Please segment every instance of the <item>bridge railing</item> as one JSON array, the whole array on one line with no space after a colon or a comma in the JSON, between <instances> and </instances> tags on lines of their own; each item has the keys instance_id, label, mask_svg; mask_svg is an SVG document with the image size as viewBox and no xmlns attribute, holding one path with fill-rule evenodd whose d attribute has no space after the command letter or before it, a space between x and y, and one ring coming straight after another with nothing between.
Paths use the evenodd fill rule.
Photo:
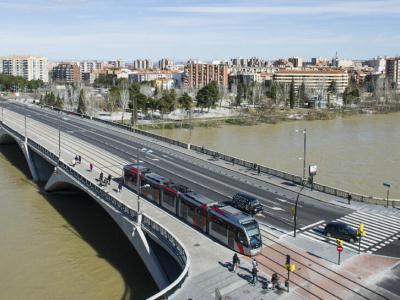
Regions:
<instances>
[{"instance_id":1,"label":"bridge railing","mask_svg":"<svg viewBox=\"0 0 400 300\"><path fill-rule=\"evenodd\" d=\"M142 228L146 231L150 232L156 236L161 241L174 253L183 271L179 277L167 287L149 299L164 299L172 295L181 287L189 273L190 261L187 251L181 242L172 234L159 224L143 213L142 218ZM58 156L36 142L28 138L28 144L45 155L61 168L63 170L101 199L106 201L125 216L136 223L138 220L138 213L134 210L124 204L96 184L89 180L67 164L62 161L58 161Z\"/></svg>"},{"instance_id":2,"label":"bridge railing","mask_svg":"<svg viewBox=\"0 0 400 300\"><path fill-rule=\"evenodd\" d=\"M370 196L362 195L317 183L313 183L313 189L317 190L321 192L339 197L346 198L350 195L354 201L366 202L379 204L386 199ZM136 132L142 135L146 136L187 149L189 145L185 143L171 139L145 131L137 129L133 129L129 126L120 124L97 118L91 118L94 120L113 126ZM204 153L211 156L220 158L220 159L246 167L250 169L253 168L254 164L250 162L224 154L202 147L190 144L190 149ZM272 175L292 182L298 184L302 184L302 177L282 171L260 165L257 165L260 167L260 171L266 174ZM63 110L61 111L86 118L90 118L89 116L77 114L79 113ZM390 199L394 205L400 201L395 199ZM306 186L311 187L307 182Z\"/></svg>"}]
</instances>

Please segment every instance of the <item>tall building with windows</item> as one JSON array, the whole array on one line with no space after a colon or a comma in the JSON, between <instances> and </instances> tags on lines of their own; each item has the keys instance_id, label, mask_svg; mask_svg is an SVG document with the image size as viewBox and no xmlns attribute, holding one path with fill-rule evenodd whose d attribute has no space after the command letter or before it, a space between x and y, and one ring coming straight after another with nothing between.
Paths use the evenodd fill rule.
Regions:
<instances>
[{"instance_id":1,"label":"tall building with windows","mask_svg":"<svg viewBox=\"0 0 400 300\"><path fill-rule=\"evenodd\" d=\"M222 86L226 88L228 85L228 64L216 64L198 63L194 63L190 62L185 66L184 71L184 85L187 87L200 88L208 84L213 81L217 81L218 85Z\"/></svg>"},{"instance_id":2,"label":"tall building with windows","mask_svg":"<svg viewBox=\"0 0 400 300\"><path fill-rule=\"evenodd\" d=\"M41 80L44 82L48 82L48 61L46 57L40 56L9 56L5 57L0 57L0 69L1 73L8 75L16 76L20 76L27 80Z\"/></svg>"},{"instance_id":3,"label":"tall building with windows","mask_svg":"<svg viewBox=\"0 0 400 300\"><path fill-rule=\"evenodd\" d=\"M152 60L148 59L135 59L133 63L133 68L136 69L151 69L153 68L153 64Z\"/></svg>"},{"instance_id":4,"label":"tall building with windows","mask_svg":"<svg viewBox=\"0 0 400 300\"><path fill-rule=\"evenodd\" d=\"M63 62L53 68L53 81L67 83L75 83L80 81L81 79L81 74L79 65L75 63Z\"/></svg>"},{"instance_id":5,"label":"tall building with windows","mask_svg":"<svg viewBox=\"0 0 400 300\"><path fill-rule=\"evenodd\" d=\"M396 57L394 58L390 58L386 59L386 77L390 84L394 85L394 86L399 93L400 91L400 57Z\"/></svg>"},{"instance_id":6,"label":"tall building with windows","mask_svg":"<svg viewBox=\"0 0 400 300\"><path fill-rule=\"evenodd\" d=\"M290 85L293 80L295 89L298 89L303 83L307 89L314 90L318 90L322 89L326 90L333 80L336 82L336 86L339 93L342 93L348 85L349 77L347 72L342 70L280 70L273 75L273 80L278 83Z\"/></svg>"},{"instance_id":7,"label":"tall building with windows","mask_svg":"<svg viewBox=\"0 0 400 300\"><path fill-rule=\"evenodd\" d=\"M162 70L165 70L170 68L174 66L174 61L170 59L166 58L162 58L162 59L158 61L158 68Z\"/></svg>"}]
</instances>

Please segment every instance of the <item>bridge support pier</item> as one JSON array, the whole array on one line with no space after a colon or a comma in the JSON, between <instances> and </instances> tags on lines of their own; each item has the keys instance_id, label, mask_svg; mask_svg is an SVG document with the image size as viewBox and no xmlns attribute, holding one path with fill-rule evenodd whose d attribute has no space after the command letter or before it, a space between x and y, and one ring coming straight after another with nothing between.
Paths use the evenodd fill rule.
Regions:
<instances>
[{"instance_id":1,"label":"bridge support pier","mask_svg":"<svg viewBox=\"0 0 400 300\"><path fill-rule=\"evenodd\" d=\"M141 226L135 223L124 215L83 185L81 185L70 177L65 171L57 167L55 167L53 172L45 186L45 190L49 192L59 190L68 186L73 186L81 190L89 195L101 205L120 227L128 238L135 249L140 256L158 287L161 290L168 286L170 283L167 276L160 263L156 255L149 244Z\"/></svg>"},{"instance_id":2,"label":"bridge support pier","mask_svg":"<svg viewBox=\"0 0 400 300\"><path fill-rule=\"evenodd\" d=\"M11 144L16 143L20 148L26 159L30 173L34 182L37 182L39 177L38 178L38 173L33 162L28 146L27 142L24 140L20 140L11 136L1 127L0 130L0 144Z\"/></svg>"}]
</instances>

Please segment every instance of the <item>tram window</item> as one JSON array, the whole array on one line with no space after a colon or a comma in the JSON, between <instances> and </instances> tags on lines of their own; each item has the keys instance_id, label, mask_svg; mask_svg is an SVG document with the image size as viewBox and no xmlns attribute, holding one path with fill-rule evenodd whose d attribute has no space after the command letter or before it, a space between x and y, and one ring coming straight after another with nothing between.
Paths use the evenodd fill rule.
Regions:
<instances>
[{"instance_id":1,"label":"tram window","mask_svg":"<svg viewBox=\"0 0 400 300\"><path fill-rule=\"evenodd\" d=\"M163 198L163 202L164 202L168 205L172 207L176 206L175 205L175 196L172 195L168 193L164 192Z\"/></svg>"},{"instance_id":2,"label":"tram window","mask_svg":"<svg viewBox=\"0 0 400 300\"><path fill-rule=\"evenodd\" d=\"M242 230L238 230L237 233L237 241L246 247L248 247L248 243L247 238L243 231Z\"/></svg>"},{"instance_id":3,"label":"tram window","mask_svg":"<svg viewBox=\"0 0 400 300\"><path fill-rule=\"evenodd\" d=\"M212 230L213 230L222 235L226 236L227 234L227 228L226 224L220 221L219 219L213 218L212 221Z\"/></svg>"},{"instance_id":4,"label":"tram window","mask_svg":"<svg viewBox=\"0 0 400 300\"><path fill-rule=\"evenodd\" d=\"M192 218L194 218L195 211L194 207L187 205L188 209L188 216Z\"/></svg>"}]
</instances>

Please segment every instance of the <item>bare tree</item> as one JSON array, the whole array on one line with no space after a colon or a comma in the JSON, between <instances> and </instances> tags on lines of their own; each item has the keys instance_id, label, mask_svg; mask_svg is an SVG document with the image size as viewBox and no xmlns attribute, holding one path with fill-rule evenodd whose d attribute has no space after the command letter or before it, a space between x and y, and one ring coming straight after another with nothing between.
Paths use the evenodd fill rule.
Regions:
<instances>
[{"instance_id":1,"label":"bare tree","mask_svg":"<svg viewBox=\"0 0 400 300\"><path fill-rule=\"evenodd\" d=\"M123 125L124 123L125 112L128 106L129 102L129 93L128 84L125 80L122 84L120 91L120 98L122 109L122 121Z\"/></svg>"}]
</instances>

